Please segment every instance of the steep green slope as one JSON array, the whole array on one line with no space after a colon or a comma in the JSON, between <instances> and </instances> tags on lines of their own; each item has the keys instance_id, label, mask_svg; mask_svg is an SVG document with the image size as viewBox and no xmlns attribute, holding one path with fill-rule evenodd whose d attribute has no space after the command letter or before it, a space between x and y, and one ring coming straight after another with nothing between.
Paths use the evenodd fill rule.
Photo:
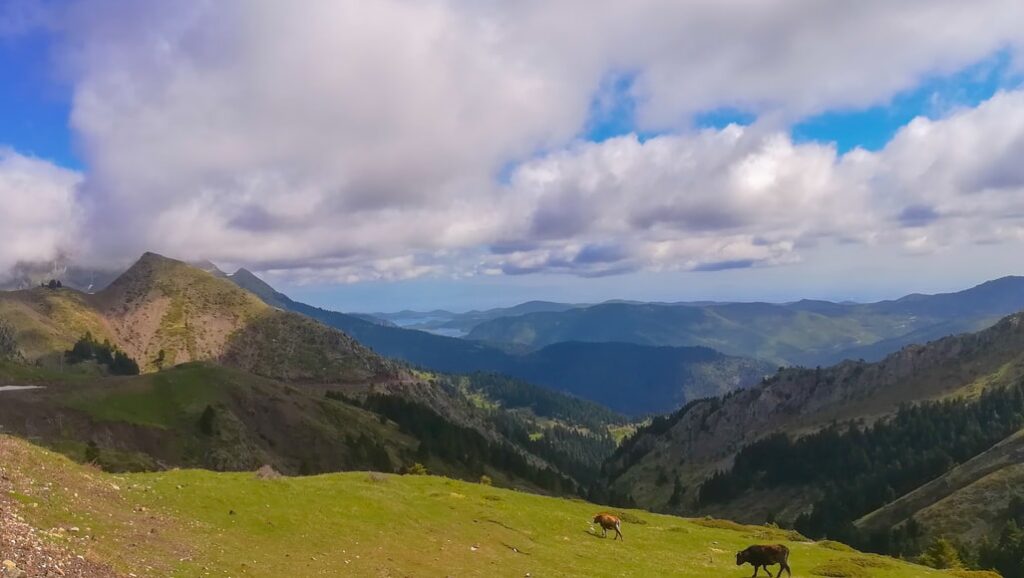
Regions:
<instances>
[{"instance_id":1,"label":"steep green slope","mask_svg":"<svg viewBox=\"0 0 1024 578\"><path fill-rule=\"evenodd\" d=\"M703 578L710 576L749 576L749 568L736 568L733 553L754 542L785 542L791 549L795 576L853 576L865 578L922 578L954 575L882 557L859 554L839 545L807 543L781 531L709 520L688 520L633 511L624 512L624 543L598 537L589 520L602 508L588 503L547 498L429 476L388 476L353 473L301 478L259 479L250 473L226 474L182 470L155 474L117 475L99 474L12 438L0 436L0 450L6 458L0 465L0 502L17 510L38 528L76 528L75 532L61 532L60 544L76 553L137 576L168 577L205 575L290 576L671 576Z\"/></svg>"},{"instance_id":2,"label":"steep green slope","mask_svg":"<svg viewBox=\"0 0 1024 578\"><path fill-rule=\"evenodd\" d=\"M935 295L911 295L898 300L867 304L841 304L808 300L785 304L754 303L658 304L610 303L558 312L544 312L495 319L479 324L469 333L468 338L493 343L510 343L536 348L563 341L593 341L626 342L648 345L701 346L710 347L728 354L769 360L779 364L826 365L845 359L877 360L909 343L920 343L965 331L979 330L990 325L1003 316L1024 309L1024 277L1005 277L961 292Z\"/></svg>"},{"instance_id":3,"label":"steep green slope","mask_svg":"<svg viewBox=\"0 0 1024 578\"><path fill-rule=\"evenodd\" d=\"M1007 521L1005 515L1012 499L1024 496L1024 431L1020 431L991 448L909 493L858 520L857 526L868 531L896 526L914 518L929 535L953 537L960 540L976 541L994 535Z\"/></svg>"}]
</instances>

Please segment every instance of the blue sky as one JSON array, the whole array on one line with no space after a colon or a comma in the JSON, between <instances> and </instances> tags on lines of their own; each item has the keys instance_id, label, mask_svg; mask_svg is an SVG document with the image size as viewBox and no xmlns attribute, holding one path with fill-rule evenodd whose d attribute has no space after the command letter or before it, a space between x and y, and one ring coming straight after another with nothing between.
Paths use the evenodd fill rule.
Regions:
<instances>
[{"instance_id":1,"label":"blue sky","mask_svg":"<svg viewBox=\"0 0 1024 578\"><path fill-rule=\"evenodd\" d=\"M83 168L81 161L74 151L73 136L69 128L70 102L70 87L61 83L50 61L50 36L40 31L8 38L0 37L0 142L26 154L51 160L62 166L75 169Z\"/></svg>"},{"instance_id":2,"label":"blue sky","mask_svg":"<svg viewBox=\"0 0 1024 578\"><path fill-rule=\"evenodd\" d=\"M539 21L531 6L492 6L493 14L456 2L359 4L364 28L352 28L335 3L317 0L292 11L272 2L210 4L192 0L150 9L110 0L47 3L38 20L11 17L35 8L26 0L0 6L0 151L0 192L10 208L0 227L40 239L30 252L0 248L0 269L43 255L70 254L83 262L112 267L145 250L255 269L300 298L347 310L491 307L537 298L566 301L831 298L869 300L912 292L956 289L1018 270L1015 257L1024 238L1024 176L1016 169L1024 35L1012 24L1015 2L985 0L967 17L954 2L833 4L832 12L811 13L783 1L772 14L751 13L732 23L713 8L656 2L609 30L613 17L552 28L534 24L572 14L578 0L558 0ZM827 32L819 19L844 19L852 28ZM475 21L506 29L499 43L481 26L463 28ZM917 117L930 119L913 133L907 126ZM900 219L905 214L928 214L927 220Z\"/></svg>"}]
</instances>

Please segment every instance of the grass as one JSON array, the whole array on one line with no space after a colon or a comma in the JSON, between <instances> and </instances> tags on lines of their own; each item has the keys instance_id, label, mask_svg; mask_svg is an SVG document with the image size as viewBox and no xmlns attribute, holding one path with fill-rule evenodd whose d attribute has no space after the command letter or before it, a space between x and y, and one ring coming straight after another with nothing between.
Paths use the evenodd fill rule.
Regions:
<instances>
[{"instance_id":1,"label":"grass","mask_svg":"<svg viewBox=\"0 0 1024 578\"><path fill-rule=\"evenodd\" d=\"M118 422L168 429L180 425L183 420L189 420L200 414L206 406L214 404L221 400L224 394L223 388L211 386L210 380L225 377L212 372L207 366L200 364L190 364L135 380L123 380L124 384L133 383L127 387L97 394L93 391L72 397L68 402L69 406L82 410L101 421Z\"/></svg>"},{"instance_id":2,"label":"grass","mask_svg":"<svg viewBox=\"0 0 1024 578\"><path fill-rule=\"evenodd\" d=\"M14 326L19 347L27 358L34 361L47 355L69 349L85 332L90 332L99 340L112 338L101 317L86 301L84 295L68 289L52 290L37 288L28 290L9 292L0 292L0 317L5 319Z\"/></svg>"},{"instance_id":3,"label":"grass","mask_svg":"<svg viewBox=\"0 0 1024 578\"><path fill-rule=\"evenodd\" d=\"M750 567L736 568L733 553L754 542L784 542L790 547L794 576L809 576L816 569L855 569L856 575L872 578L921 578L952 575L901 562L788 539L786 533L766 527L716 524L636 511L623 512L625 542L602 539L589 521L602 507L576 500L561 500L430 476L395 476L355 472L312 477L259 480L251 473L214 473L190 469L148 474L104 474L18 440L0 436L4 469L19 496L23 515L40 528L81 527L81 537L60 537L74 550L140 576L523 576L674 576L686 578L749 576ZM885 562L865 564L865 558Z\"/></svg>"}]
</instances>

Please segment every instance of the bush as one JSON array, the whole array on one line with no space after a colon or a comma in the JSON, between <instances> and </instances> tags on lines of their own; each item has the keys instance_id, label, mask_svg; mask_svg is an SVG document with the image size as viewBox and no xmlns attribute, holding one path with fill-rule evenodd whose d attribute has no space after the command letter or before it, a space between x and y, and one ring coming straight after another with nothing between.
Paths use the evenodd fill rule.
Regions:
<instances>
[{"instance_id":1,"label":"bush","mask_svg":"<svg viewBox=\"0 0 1024 578\"><path fill-rule=\"evenodd\" d=\"M491 478L490 477L486 475L482 475L479 480L479 483L486 486L492 486L493 482Z\"/></svg>"},{"instance_id":2,"label":"bush","mask_svg":"<svg viewBox=\"0 0 1024 578\"><path fill-rule=\"evenodd\" d=\"M426 467L422 464L417 462L407 467L404 473L406 475L428 475L429 473Z\"/></svg>"},{"instance_id":3,"label":"bush","mask_svg":"<svg viewBox=\"0 0 1024 578\"><path fill-rule=\"evenodd\" d=\"M932 542L926 549L924 553L919 557L918 562L926 566L938 569L958 569L963 568L963 564L960 558L958 550L950 541L943 538L939 538Z\"/></svg>"}]
</instances>

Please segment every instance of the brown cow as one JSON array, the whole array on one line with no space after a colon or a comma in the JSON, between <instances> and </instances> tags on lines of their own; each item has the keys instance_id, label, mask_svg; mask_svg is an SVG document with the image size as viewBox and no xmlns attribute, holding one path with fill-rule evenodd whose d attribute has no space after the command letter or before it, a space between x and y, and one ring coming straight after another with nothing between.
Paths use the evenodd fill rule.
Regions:
<instances>
[{"instance_id":1,"label":"brown cow","mask_svg":"<svg viewBox=\"0 0 1024 578\"><path fill-rule=\"evenodd\" d=\"M757 576L760 568L763 567L770 578L773 578L768 566L778 564L780 567L776 578L780 577L784 569L790 577L792 574L788 564L789 550L785 545L754 545L736 554L736 562L737 566L747 563L754 565L754 573L752 578Z\"/></svg>"},{"instance_id":2,"label":"brown cow","mask_svg":"<svg viewBox=\"0 0 1024 578\"><path fill-rule=\"evenodd\" d=\"M608 529L614 529L616 533L616 537L613 539L621 539L624 541L621 531L621 522L619 518L613 515L606 513L600 513L593 518L593 523L599 524L602 529L602 537L606 537Z\"/></svg>"}]
</instances>

